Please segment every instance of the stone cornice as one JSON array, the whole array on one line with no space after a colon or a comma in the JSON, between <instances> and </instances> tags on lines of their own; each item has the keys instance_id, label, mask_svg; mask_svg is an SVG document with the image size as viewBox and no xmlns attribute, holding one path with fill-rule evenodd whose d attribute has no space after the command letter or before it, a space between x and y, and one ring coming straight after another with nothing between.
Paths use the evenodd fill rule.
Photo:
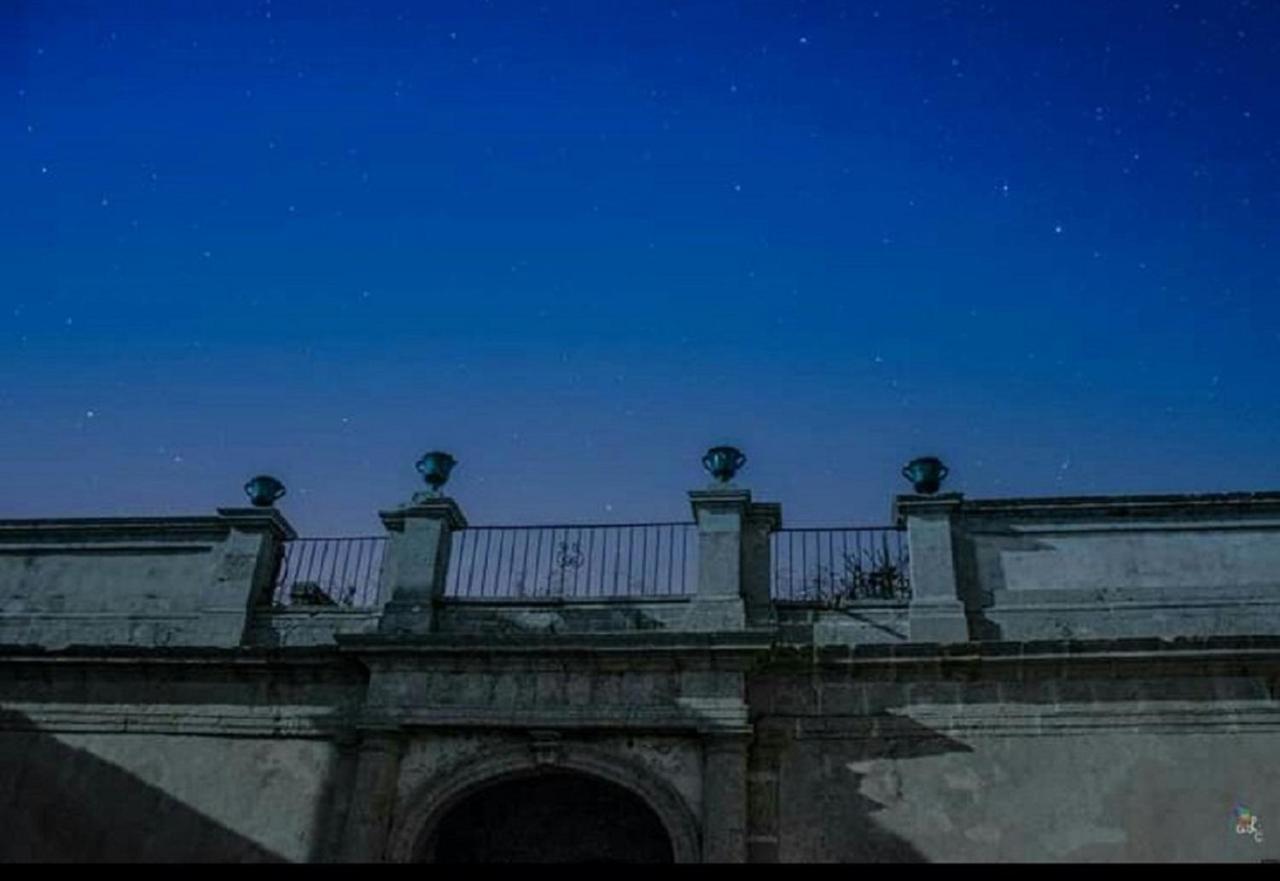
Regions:
<instances>
[{"instance_id":1,"label":"stone cornice","mask_svg":"<svg viewBox=\"0 0 1280 881\"><path fill-rule=\"evenodd\" d=\"M297 533L281 512L275 508L217 508L220 517L231 523L234 528L242 530L267 531L274 533L280 540L292 540L297 538Z\"/></svg>"},{"instance_id":2,"label":"stone cornice","mask_svg":"<svg viewBox=\"0 0 1280 881\"><path fill-rule=\"evenodd\" d=\"M449 497L426 497L419 494L411 503L395 509L379 512L379 516L387 529L393 531L403 531L405 520L414 518L443 520L450 529L455 531L467 528L467 521L456 501Z\"/></svg>"},{"instance_id":3,"label":"stone cornice","mask_svg":"<svg viewBox=\"0 0 1280 881\"><path fill-rule=\"evenodd\" d=\"M714 485L705 489L688 491L693 516L696 521L700 509L736 509L745 512L752 507L751 494L749 489L729 485Z\"/></svg>"},{"instance_id":4,"label":"stone cornice","mask_svg":"<svg viewBox=\"0 0 1280 881\"><path fill-rule=\"evenodd\" d=\"M1126 670L1157 665L1164 671L1219 676L1209 669L1252 662L1280 666L1280 636L1266 635L1193 639L1126 638L1122 639L1009 641L941 645L932 643L869 644L855 647L796 645L775 647L761 672L784 672L800 669L848 669L851 676L872 678L912 678L941 675L945 678L996 679L1022 676L1053 677L1065 670L1096 670L1109 677L1129 675Z\"/></svg>"},{"instance_id":5,"label":"stone cornice","mask_svg":"<svg viewBox=\"0 0 1280 881\"><path fill-rule=\"evenodd\" d=\"M230 523L223 516L198 516L28 519L0 521L0 545L22 542L75 543L95 543L144 540L165 541L174 538L216 540L223 538L229 530Z\"/></svg>"},{"instance_id":6,"label":"stone cornice","mask_svg":"<svg viewBox=\"0 0 1280 881\"><path fill-rule=\"evenodd\" d=\"M0 644L0 664L45 664L76 665L97 664L119 666L179 666L184 665L232 668L267 668L283 665L299 665L347 667L350 662L335 646L311 646L262 648L172 647L73 645L57 649L34 645Z\"/></svg>"},{"instance_id":7,"label":"stone cornice","mask_svg":"<svg viewBox=\"0 0 1280 881\"><path fill-rule=\"evenodd\" d=\"M612 632L573 634L523 634L507 637L485 634L428 634L411 637L364 634L336 635L335 639L343 653L386 656L475 655L504 656L622 655L637 656L649 655L666 657L683 653L694 654L712 652L718 654L740 653L755 656L770 649L775 639L774 630L732 631L708 633L672 631Z\"/></svg>"},{"instance_id":8,"label":"stone cornice","mask_svg":"<svg viewBox=\"0 0 1280 881\"><path fill-rule=\"evenodd\" d=\"M798 717L795 737L799 740L833 740L877 743L915 740L934 741L939 737L1018 737L1095 735L1099 733L1143 735L1169 734L1280 733L1280 708L1246 701L1182 702L1140 702L1102 703L1066 703L1038 706L1006 701L968 704L915 704L880 714L843 717Z\"/></svg>"},{"instance_id":9,"label":"stone cornice","mask_svg":"<svg viewBox=\"0 0 1280 881\"><path fill-rule=\"evenodd\" d=\"M282 539L296 539L296 533L281 512L273 508L218 508L217 515L16 519L0 521L0 546L21 543L94 544L143 541L168 542L178 539L213 541L223 539L232 529L270 531Z\"/></svg>"},{"instance_id":10,"label":"stone cornice","mask_svg":"<svg viewBox=\"0 0 1280 881\"><path fill-rule=\"evenodd\" d=\"M1219 514L1280 514L1280 492L1242 492L1236 493L1062 497L985 499L966 499L961 507L965 516L1089 517L1100 516L1134 518L1149 516L1175 516L1185 514L1200 516Z\"/></svg>"},{"instance_id":11,"label":"stone cornice","mask_svg":"<svg viewBox=\"0 0 1280 881\"><path fill-rule=\"evenodd\" d=\"M769 531L773 532L781 529L783 524L781 504L774 502L755 502L748 505L748 519L755 523L766 525Z\"/></svg>"},{"instance_id":12,"label":"stone cornice","mask_svg":"<svg viewBox=\"0 0 1280 881\"><path fill-rule=\"evenodd\" d=\"M907 515L941 515L952 514L959 509L965 497L960 493L941 493L934 495L903 495L895 497L891 511L891 522L902 526Z\"/></svg>"},{"instance_id":13,"label":"stone cornice","mask_svg":"<svg viewBox=\"0 0 1280 881\"><path fill-rule=\"evenodd\" d=\"M276 737L332 739L351 728L353 717L329 707L290 706L203 706L196 704L159 705L77 704L42 703L36 704L7 703L0 715L0 731L21 731L32 730L65 732Z\"/></svg>"},{"instance_id":14,"label":"stone cornice","mask_svg":"<svg viewBox=\"0 0 1280 881\"><path fill-rule=\"evenodd\" d=\"M463 705L383 708L368 711L356 721L357 727L383 731L413 728L543 729L548 730L584 729L593 730L624 730L630 732L738 732L749 729L748 712L745 704L708 713L703 708L686 706L675 702L649 705L631 705L623 713L615 706L599 708L559 706L520 708Z\"/></svg>"},{"instance_id":15,"label":"stone cornice","mask_svg":"<svg viewBox=\"0 0 1280 881\"><path fill-rule=\"evenodd\" d=\"M901 524L907 514L957 514L966 518L1035 519L1083 519L1112 518L1128 520L1185 516L1200 519L1218 516L1263 515L1280 515L1280 491L1226 493L1002 498L988 499L967 499L960 493L947 493L930 496L904 495L895 498L892 511L893 522Z\"/></svg>"}]
</instances>

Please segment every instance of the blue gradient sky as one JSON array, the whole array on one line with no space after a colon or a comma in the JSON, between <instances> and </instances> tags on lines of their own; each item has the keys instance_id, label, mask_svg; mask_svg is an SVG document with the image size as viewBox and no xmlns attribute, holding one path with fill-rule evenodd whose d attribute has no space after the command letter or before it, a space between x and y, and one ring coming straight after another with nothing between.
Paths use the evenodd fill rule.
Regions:
<instances>
[{"instance_id":1,"label":"blue gradient sky","mask_svg":"<svg viewBox=\"0 0 1280 881\"><path fill-rule=\"evenodd\" d=\"M281 508L305 534L379 533L375 511L403 501L419 486L411 463L425 449L447 448L461 461L449 488L475 523L686 519L686 490L705 483L699 454L718 441L740 444L751 459L740 480L798 524L885 522L905 459L932 452L953 466L949 487L976 496L1280 489L1280 108L1280 6L1270 2L980 3L634 3L46 2L0 0L0 512L4 517L199 512L244 501L239 486L260 470L278 474L291 489Z\"/></svg>"}]
</instances>

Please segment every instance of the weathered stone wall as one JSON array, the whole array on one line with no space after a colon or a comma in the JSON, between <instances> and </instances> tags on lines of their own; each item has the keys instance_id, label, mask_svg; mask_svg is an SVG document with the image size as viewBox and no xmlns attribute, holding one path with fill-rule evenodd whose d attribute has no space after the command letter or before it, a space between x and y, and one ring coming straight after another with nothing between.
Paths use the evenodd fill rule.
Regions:
<instances>
[{"instance_id":1,"label":"weathered stone wall","mask_svg":"<svg viewBox=\"0 0 1280 881\"><path fill-rule=\"evenodd\" d=\"M1241 494L1237 496L1178 496L1123 498L965 501L954 523L956 568L959 594L969 612L971 635L980 639L1102 638L1280 633L1280 499L1271 494Z\"/></svg>"},{"instance_id":2,"label":"weathered stone wall","mask_svg":"<svg viewBox=\"0 0 1280 881\"><path fill-rule=\"evenodd\" d=\"M797 658L754 679L749 690L758 740L752 759L752 846L756 858L788 861L1255 861L1280 855L1280 783L1280 643L1247 664L1224 648L1198 651L1105 652L1092 657L1053 654L1064 646L1002 645L1010 656L966 659L846 656L831 651L807 671ZM1239 802L1259 816L1263 843L1235 833L1233 809Z\"/></svg>"},{"instance_id":3,"label":"weathered stone wall","mask_svg":"<svg viewBox=\"0 0 1280 881\"><path fill-rule=\"evenodd\" d=\"M837 608L830 608L796 603L781 605L777 608L778 639L785 644L840 645L889 644L903 643L910 640L910 628L907 603L871 602L860 602Z\"/></svg>"},{"instance_id":4,"label":"weathered stone wall","mask_svg":"<svg viewBox=\"0 0 1280 881\"><path fill-rule=\"evenodd\" d=\"M0 731L0 856L1 861L299 861L323 858L332 832L326 824L338 759L334 745L322 741L153 734ZM3 711L3 724L16 725L21 721L12 711Z\"/></svg>"},{"instance_id":5,"label":"weathered stone wall","mask_svg":"<svg viewBox=\"0 0 1280 881\"><path fill-rule=\"evenodd\" d=\"M337 637L354 634L368 634L376 632L380 616L380 609L347 609L305 608L301 609L261 609L254 613L245 637L246 644L257 647L288 647L333 646Z\"/></svg>"},{"instance_id":6,"label":"weathered stone wall","mask_svg":"<svg viewBox=\"0 0 1280 881\"><path fill-rule=\"evenodd\" d=\"M338 836L335 828L345 804L350 755L338 746L362 697L363 676L332 656L240 657L223 653L202 658L154 651L149 656L30 651L8 654L0 666L0 829L0 860L252 861L325 859Z\"/></svg>"},{"instance_id":7,"label":"weathered stone wall","mask_svg":"<svg viewBox=\"0 0 1280 881\"><path fill-rule=\"evenodd\" d=\"M41 645L236 646L242 642L252 609L262 604L270 590L280 542L294 535L278 512L255 509L220 509L218 516L0 521L0 644Z\"/></svg>"}]
</instances>

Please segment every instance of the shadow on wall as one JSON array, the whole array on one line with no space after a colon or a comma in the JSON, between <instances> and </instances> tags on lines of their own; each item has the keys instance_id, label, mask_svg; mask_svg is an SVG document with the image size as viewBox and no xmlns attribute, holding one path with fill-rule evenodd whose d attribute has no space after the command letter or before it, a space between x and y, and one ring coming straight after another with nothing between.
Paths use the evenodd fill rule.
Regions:
<instances>
[{"instance_id":1,"label":"shadow on wall","mask_svg":"<svg viewBox=\"0 0 1280 881\"><path fill-rule=\"evenodd\" d=\"M784 752L780 769L780 835L783 861L886 862L923 863L929 859L905 838L878 822L875 815L896 805L903 798L902 783L894 763L906 759L957 752L973 752L971 747L905 717L882 714L874 716L801 719L790 748Z\"/></svg>"},{"instance_id":2,"label":"shadow on wall","mask_svg":"<svg viewBox=\"0 0 1280 881\"><path fill-rule=\"evenodd\" d=\"M36 728L24 714L0 709L0 830L0 861L79 862L282 862L282 858L110 763L86 751L70 747Z\"/></svg>"}]
</instances>

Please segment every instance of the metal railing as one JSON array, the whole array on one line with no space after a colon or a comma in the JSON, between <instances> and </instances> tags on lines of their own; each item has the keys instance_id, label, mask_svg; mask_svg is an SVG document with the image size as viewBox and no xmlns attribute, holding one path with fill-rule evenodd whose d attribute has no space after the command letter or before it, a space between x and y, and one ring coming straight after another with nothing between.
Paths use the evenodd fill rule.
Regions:
<instances>
[{"instance_id":1,"label":"metal railing","mask_svg":"<svg viewBox=\"0 0 1280 881\"><path fill-rule=\"evenodd\" d=\"M856 528L821 528L780 530L772 534L772 595L775 600L835 605L868 600L907 601L911 594L905 529L891 527L860 527Z\"/></svg>"},{"instance_id":2,"label":"metal railing","mask_svg":"<svg viewBox=\"0 0 1280 881\"><path fill-rule=\"evenodd\" d=\"M445 588L446 597L460 599L595 599L687 596L696 586L697 538L693 522L616 525L468 527L453 536L452 556Z\"/></svg>"},{"instance_id":3,"label":"metal railing","mask_svg":"<svg viewBox=\"0 0 1280 881\"><path fill-rule=\"evenodd\" d=\"M281 562L277 572L272 600L274 605L293 608L305 607L370 608L377 604L379 581L388 538L383 536L347 538L302 538L284 542Z\"/></svg>"}]
</instances>

